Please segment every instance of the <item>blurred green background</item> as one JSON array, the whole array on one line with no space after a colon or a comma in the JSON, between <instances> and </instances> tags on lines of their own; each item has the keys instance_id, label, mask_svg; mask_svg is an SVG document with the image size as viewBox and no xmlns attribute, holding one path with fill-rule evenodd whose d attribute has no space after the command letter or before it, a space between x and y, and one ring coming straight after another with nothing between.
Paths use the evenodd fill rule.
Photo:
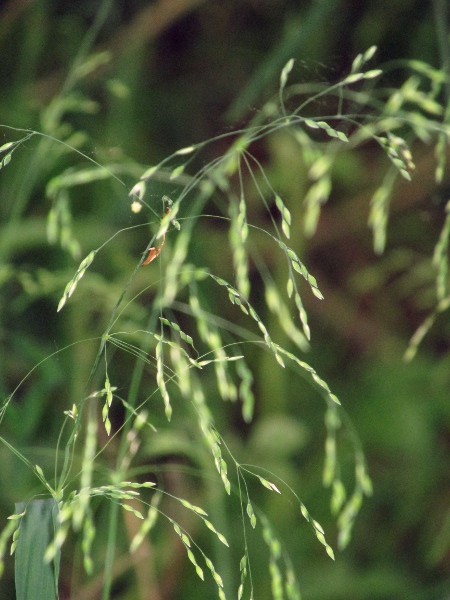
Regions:
<instances>
[{"instance_id":1,"label":"blurred green background","mask_svg":"<svg viewBox=\"0 0 450 600\"><path fill-rule=\"evenodd\" d=\"M117 0L113 1L11 0L0 7L0 123L5 126L42 131L75 145L100 164L114 165L125 186L111 179L72 189L70 197L74 232L81 246L81 258L107 240L116 230L139 222L129 209L128 192L143 170L179 149L243 126L277 90L280 70L290 57L297 59L290 78L297 82L334 82L349 71L354 56L377 44L376 67L405 58L423 59L438 68L441 63L438 36L441 3L407 0L309 0ZM343 155L333 173L334 188L315 235L307 240L302 232L302 203L308 179L300 154L287 135L279 133L252 149L293 214L291 244L316 278L325 297L321 303L305 290L304 298L312 333L311 351L304 357L339 396L360 438L374 486L373 497L365 500L348 547L331 562L301 517L296 504L257 489L253 491L291 557L304 600L442 600L450 598L450 366L448 314L441 315L410 364L401 360L411 335L434 306L432 255L444 220L450 177L435 185L433 148L424 144L412 148L417 167L412 182L395 186L385 254L376 257L367 223L370 199L386 168L386 159L374 145ZM44 189L50 178L83 159L44 139L32 138L16 151L10 164L0 171L0 390L5 399L35 364L74 341L101 335L112 307L148 241L148 231L126 232L107 245L81 284L67 312L56 315L57 302L80 261L47 242L46 220L50 205ZM245 425L236 406L213 397L208 401L219 428L240 462L258 464L286 479L322 526L334 548L337 528L329 509L329 491L322 486L325 405L314 389L279 369L272 357L249 356L256 402L254 423ZM34 462L51 467L63 414L80 396L96 350L96 342L74 347L47 360L21 386L2 423L2 435ZM196 578L182 548L160 531L141 571L126 560L131 524L122 527L122 553L115 566L114 598L163 600L216 597L216 590ZM163 429L159 440L146 442L141 458L166 469L167 485L200 506L215 503L214 493L184 474L198 450L193 427L180 416L170 429L159 414L149 419ZM232 281L231 259L227 258L227 227L207 219L196 228L188 259ZM1 523L38 483L4 446L0 450L0 509ZM75 560L63 552L61 598L99 598L100 574L91 580L83 577L74 539ZM255 599L271 598L266 549L251 535ZM70 88L67 76L80 48L91 40L91 51L106 53L100 65ZM240 544L239 505L219 503L220 530ZM287 338L258 295L259 278L254 264L251 273L255 305L270 325L273 338L283 344ZM260 253L280 288L285 285L285 262L258 241ZM217 553L230 581L237 589L241 551L228 559ZM210 302L217 314L243 325L228 301L216 295ZM127 386L132 360L126 357L112 367L116 384ZM262 225L270 223L256 199L248 195L249 221ZM343 433L343 479L352 485L350 443ZM11 560L0 583L0 598L11 598L13 565ZM51 106L68 89L73 96L64 109L64 126ZM157 214L160 193L176 194L174 185L163 182L151 189ZM226 139L207 149L201 160L212 160L229 147ZM157 282L157 271L141 272L134 291ZM22 136L2 126L0 145ZM100 562L104 543L100 524L95 559ZM396 72L384 84L399 85L403 74ZM150 289L139 307L143 312L155 293ZM142 573L156 572L149 584Z\"/></svg>"}]
</instances>

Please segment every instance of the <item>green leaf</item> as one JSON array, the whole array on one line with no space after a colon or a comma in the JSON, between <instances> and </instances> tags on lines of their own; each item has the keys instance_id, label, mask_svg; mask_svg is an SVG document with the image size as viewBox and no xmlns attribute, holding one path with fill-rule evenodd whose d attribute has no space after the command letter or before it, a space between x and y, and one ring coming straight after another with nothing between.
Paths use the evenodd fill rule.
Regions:
<instances>
[{"instance_id":1,"label":"green leaf","mask_svg":"<svg viewBox=\"0 0 450 600\"><path fill-rule=\"evenodd\" d=\"M104 180L110 178L112 175L111 171L102 166L97 166L93 167L90 167L73 172L69 167L66 171L50 180L46 187L46 193L50 198L54 198L59 190L63 188L68 188L80 185L84 185L95 181Z\"/></svg>"},{"instance_id":2,"label":"green leaf","mask_svg":"<svg viewBox=\"0 0 450 600\"><path fill-rule=\"evenodd\" d=\"M15 572L16 600L56 600L58 596L57 588L59 569L60 553L58 549L53 560L45 563L44 556L47 548L54 538L54 532L57 527L58 506L56 501L52 498L33 500L26 505L22 503L16 504L15 509L16 513L22 513L26 507L26 513L21 522L15 557Z\"/></svg>"}]
</instances>

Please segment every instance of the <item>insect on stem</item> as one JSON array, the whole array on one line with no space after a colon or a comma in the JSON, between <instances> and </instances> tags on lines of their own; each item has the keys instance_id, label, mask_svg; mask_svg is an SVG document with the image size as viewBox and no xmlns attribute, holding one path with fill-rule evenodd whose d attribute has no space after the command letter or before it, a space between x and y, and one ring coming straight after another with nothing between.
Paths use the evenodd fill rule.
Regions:
<instances>
[{"instance_id":1,"label":"insect on stem","mask_svg":"<svg viewBox=\"0 0 450 600\"><path fill-rule=\"evenodd\" d=\"M141 266L143 267L149 264L160 255L161 252L165 242L165 233L162 238L162 241L160 245L156 247L151 247L149 251L149 253L147 257L143 262ZM170 213L170 208L168 208L164 215L165 216Z\"/></svg>"}]
</instances>

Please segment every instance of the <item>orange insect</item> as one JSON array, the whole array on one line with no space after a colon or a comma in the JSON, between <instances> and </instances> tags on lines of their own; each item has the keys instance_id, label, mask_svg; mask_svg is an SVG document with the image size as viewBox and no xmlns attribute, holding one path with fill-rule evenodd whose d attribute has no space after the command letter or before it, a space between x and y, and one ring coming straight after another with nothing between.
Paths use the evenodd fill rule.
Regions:
<instances>
[{"instance_id":1,"label":"orange insect","mask_svg":"<svg viewBox=\"0 0 450 600\"><path fill-rule=\"evenodd\" d=\"M149 253L147 257L143 262L141 266L143 267L149 264L160 255L161 252L165 242L165 233L162 238L162 241L160 245L156 247L151 247L149 251ZM164 216L165 216L170 213L170 208L165 212Z\"/></svg>"}]
</instances>

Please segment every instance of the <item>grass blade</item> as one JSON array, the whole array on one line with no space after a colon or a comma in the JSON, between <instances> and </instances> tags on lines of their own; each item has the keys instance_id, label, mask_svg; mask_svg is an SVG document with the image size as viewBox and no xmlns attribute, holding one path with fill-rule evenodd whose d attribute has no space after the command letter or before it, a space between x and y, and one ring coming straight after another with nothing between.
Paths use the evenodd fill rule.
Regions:
<instances>
[{"instance_id":1,"label":"grass blade","mask_svg":"<svg viewBox=\"0 0 450 600\"><path fill-rule=\"evenodd\" d=\"M52 498L32 500L29 504L17 503L15 509L17 513L26 512L20 523L20 528L15 555L15 573L16 595L17 600L53 600L58 598L57 584L58 578L60 552L56 553L56 558L48 563L44 561L44 555L47 548L53 539L56 525L56 517L58 509L56 501Z\"/></svg>"}]
</instances>

